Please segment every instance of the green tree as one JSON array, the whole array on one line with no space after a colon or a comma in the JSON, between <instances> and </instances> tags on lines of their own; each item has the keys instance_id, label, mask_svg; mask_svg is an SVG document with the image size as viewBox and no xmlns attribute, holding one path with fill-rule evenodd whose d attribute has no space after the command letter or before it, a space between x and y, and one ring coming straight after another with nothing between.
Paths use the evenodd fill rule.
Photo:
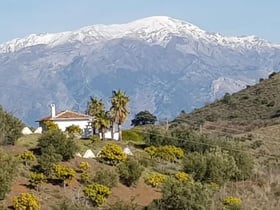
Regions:
<instances>
[{"instance_id":1,"label":"green tree","mask_svg":"<svg viewBox=\"0 0 280 210\"><path fill-rule=\"evenodd\" d=\"M65 134L60 130L50 130L46 132L42 134L43 135L39 138L39 142L38 146L40 147L43 154L47 151L50 146L53 146L54 149L56 154L58 154L62 156L63 160L68 160L74 157L74 155L78 148L77 147L77 146L72 138L67 138Z\"/></svg>"},{"instance_id":2,"label":"green tree","mask_svg":"<svg viewBox=\"0 0 280 210\"><path fill-rule=\"evenodd\" d=\"M21 133L22 128L23 130L24 125L19 119L15 117L11 114L3 110L2 106L0 104L0 144L3 145L14 145L16 141L22 134Z\"/></svg>"},{"instance_id":3,"label":"green tree","mask_svg":"<svg viewBox=\"0 0 280 210\"><path fill-rule=\"evenodd\" d=\"M8 154L1 150L0 151L0 200L4 199L7 192L8 193L10 190L11 182L12 182L17 173L18 165L18 159L13 156Z\"/></svg>"},{"instance_id":4,"label":"green tree","mask_svg":"<svg viewBox=\"0 0 280 210\"><path fill-rule=\"evenodd\" d=\"M131 126L135 126L151 124L154 125L157 120L156 116L155 116L148 111L142 111L136 114L134 119L131 122Z\"/></svg>"},{"instance_id":5,"label":"green tree","mask_svg":"<svg viewBox=\"0 0 280 210\"><path fill-rule=\"evenodd\" d=\"M44 150L43 154L38 158L39 170L44 173L44 174L48 176L52 174L53 170L53 166L62 160L62 156L59 154L57 154L55 149L53 145L51 145L44 149Z\"/></svg>"},{"instance_id":6,"label":"green tree","mask_svg":"<svg viewBox=\"0 0 280 210\"><path fill-rule=\"evenodd\" d=\"M110 116L109 112L102 111L104 112L101 112L96 116L95 121L94 123L96 128L100 131L101 131L102 135L102 140L105 140L105 134L106 130L110 127Z\"/></svg>"},{"instance_id":7,"label":"green tree","mask_svg":"<svg viewBox=\"0 0 280 210\"><path fill-rule=\"evenodd\" d=\"M96 130L97 128L95 122L95 120L100 113L105 112L105 106L101 99L99 99L95 97L90 97L90 99L87 104L87 108L86 113L87 114L93 117L94 119L92 126L93 128L93 134L96 134Z\"/></svg>"},{"instance_id":8,"label":"green tree","mask_svg":"<svg viewBox=\"0 0 280 210\"><path fill-rule=\"evenodd\" d=\"M123 162L119 165L118 166L118 170L120 175L120 179L122 183L128 186L131 186L132 184L136 184L136 183L139 179L140 178L143 171L143 167L137 162L139 161L134 160L131 158L130 158Z\"/></svg>"},{"instance_id":9,"label":"green tree","mask_svg":"<svg viewBox=\"0 0 280 210\"><path fill-rule=\"evenodd\" d=\"M113 91L112 93L111 102L111 106L110 110L112 114L113 118L113 123L114 121L117 125L119 134L119 139L121 142L122 138L122 125L125 121L129 113L128 108L127 106L129 101L129 97L126 95L124 91L119 90L117 91Z\"/></svg>"}]
</instances>

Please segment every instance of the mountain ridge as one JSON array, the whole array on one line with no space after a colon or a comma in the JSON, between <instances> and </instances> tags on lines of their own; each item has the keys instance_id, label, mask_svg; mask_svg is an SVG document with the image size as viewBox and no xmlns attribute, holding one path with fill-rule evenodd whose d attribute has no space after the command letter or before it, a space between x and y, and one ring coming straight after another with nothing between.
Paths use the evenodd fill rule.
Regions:
<instances>
[{"instance_id":1,"label":"mountain ridge","mask_svg":"<svg viewBox=\"0 0 280 210\"><path fill-rule=\"evenodd\" d=\"M7 42L0 44L0 53L5 53L14 52L23 48L41 44L53 46L64 44L70 39L72 41L82 41L86 42L85 38L90 37L92 38L91 43L100 41L109 40L126 37L137 38L134 34L142 35L141 39L152 43L156 41L156 44L164 43L169 34L183 36L183 37L192 36L192 38L203 39L209 42L215 41L220 45L231 47L238 45L243 48L248 48L260 46L265 47L273 47L280 48L280 45L274 44L266 40L253 36L227 36L217 33L209 33L190 23L185 21L179 20L165 16L154 16L145 18L123 24L111 24L109 25L99 24L83 27L78 30L54 33L32 34L23 38L17 38ZM156 36L152 38L151 34ZM155 34L158 30L159 34Z\"/></svg>"}]
</instances>

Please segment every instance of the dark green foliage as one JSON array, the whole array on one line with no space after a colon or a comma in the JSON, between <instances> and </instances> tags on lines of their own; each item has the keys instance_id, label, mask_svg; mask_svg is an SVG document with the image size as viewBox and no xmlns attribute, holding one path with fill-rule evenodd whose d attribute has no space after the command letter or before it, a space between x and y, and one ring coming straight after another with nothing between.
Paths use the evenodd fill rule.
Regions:
<instances>
[{"instance_id":1,"label":"dark green foliage","mask_svg":"<svg viewBox=\"0 0 280 210\"><path fill-rule=\"evenodd\" d=\"M189 184L191 183L185 183L177 180L173 178L169 178L162 186L162 199L158 200L154 200L152 204L151 204L145 209L150 210L159 210L157 209L166 210L207 210L213 208L213 203L212 199L213 195L212 191L208 189L203 185L199 183Z\"/></svg>"},{"instance_id":2,"label":"dark green foliage","mask_svg":"<svg viewBox=\"0 0 280 210\"><path fill-rule=\"evenodd\" d=\"M1 150L0 151L0 200L3 200L5 197L6 193L7 193L10 191L11 183L13 180L17 172L18 164L18 163L17 159L13 156L8 154Z\"/></svg>"},{"instance_id":3,"label":"dark green foliage","mask_svg":"<svg viewBox=\"0 0 280 210\"><path fill-rule=\"evenodd\" d=\"M115 171L114 169L106 169L102 167L103 168L98 169L93 179L93 182L95 182L99 184L101 184L110 188L117 186L117 185L119 181L119 176Z\"/></svg>"},{"instance_id":4,"label":"dark green foliage","mask_svg":"<svg viewBox=\"0 0 280 210\"><path fill-rule=\"evenodd\" d=\"M230 152L229 150L229 155L230 155L234 158L237 168L237 170L233 178L233 179L238 180L245 180L249 178L250 178L253 173L254 163L253 159L250 153L247 153L240 150L239 151L231 150Z\"/></svg>"},{"instance_id":5,"label":"dark green foliage","mask_svg":"<svg viewBox=\"0 0 280 210\"><path fill-rule=\"evenodd\" d=\"M23 129L24 125L22 122L11 114L3 110L1 104L0 107L0 144L3 145L14 145L16 140L21 136L21 130Z\"/></svg>"},{"instance_id":6,"label":"dark green foliage","mask_svg":"<svg viewBox=\"0 0 280 210\"><path fill-rule=\"evenodd\" d=\"M221 185L235 176L238 170L235 162L233 157L226 152L222 152L218 147L214 150L203 154L195 153L191 153L187 154L184 163L184 169L186 173L192 174L194 179L197 181L209 182L207 183L213 182Z\"/></svg>"},{"instance_id":7,"label":"dark green foliage","mask_svg":"<svg viewBox=\"0 0 280 210\"><path fill-rule=\"evenodd\" d=\"M120 175L120 179L122 183L128 186L130 186L136 183L139 179L140 178L143 171L143 167L135 160L131 158L128 158L127 160L119 165L118 166L119 173Z\"/></svg>"},{"instance_id":8,"label":"dark green foliage","mask_svg":"<svg viewBox=\"0 0 280 210\"><path fill-rule=\"evenodd\" d=\"M53 170L53 166L58 163L58 162L62 160L62 156L59 154L57 154L55 149L54 146L51 145L44 149L44 150L43 154L38 158L39 170L40 171L47 175L49 175L51 174Z\"/></svg>"},{"instance_id":9,"label":"dark green foliage","mask_svg":"<svg viewBox=\"0 0 280 210\"><path fill-rule=\"evenodd\" d=\"M188 173L191 173L194 179L194 180L199 181L204 179L207 169L207 160L205 155L195 152L193 153L187 153L185 158L184 161L184 171Z\"/></svg>"},{"instance_id":10,"label":"dark green foliage","mask_svg":"<svg viewBox=\"0 0 280 210\"><path fill-rule=\"evenodd\" d=\"M65 134L62 131L58 130L51 130L42 134L42 135L39 139L39 143L38 145L41 149L42 154L46 153L50 146L52 146L53 147L55 151L54 153L61 155L63 160L68 160L74 157L75 152L77 151L77 147L73 139L71 138L67 138Z\"/></svg>"},{"instance_id":11,"label":"dark green foliage","mask_svg":"<svg viewBox=\"0 0 280 210\"><path fill-rule=\"evenodd\" d=\"M131 126L135 126L151 124L154 125L157 120L156 116L155 116L148 111L144 110L146 111L142 111L136 114L135 117L131 122Z\"/></svg>"}]
</instances>

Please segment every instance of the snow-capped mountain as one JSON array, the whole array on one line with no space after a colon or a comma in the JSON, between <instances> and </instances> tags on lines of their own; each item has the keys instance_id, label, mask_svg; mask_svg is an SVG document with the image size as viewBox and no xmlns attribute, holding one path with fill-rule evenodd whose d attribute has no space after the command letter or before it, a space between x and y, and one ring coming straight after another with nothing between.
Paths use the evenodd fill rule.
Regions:
<instances>
[{"instance_id":1,"label":"snow-capped mountain","mask_svg":"<svg viewBox=\"0 0 280 210\"><path fill-rule=\"evenodd\" d=\"M149 17L124 24L87 26L78 30L51 34L33 34L24 38L15 39L0 45L0 82L1 88L0 103L28 123L34 125L34 120L49 113L48 105L52 102L56 102L58 109L75 109L83 112L90 95L100 96L107 104L112 90L119 88L125 90L132 100L130 105L132 116L138 112L146 109L154 113L160 118L171 118L175 116L182 110L189 111L195 108L222 96L225 92L234 92L254 83L261 77L266 77L273 71L280 71L280 46L254 36L232 37L227 37L217 33L209 33L190 23L166 17Z\"/></svg>"}]
</instances>

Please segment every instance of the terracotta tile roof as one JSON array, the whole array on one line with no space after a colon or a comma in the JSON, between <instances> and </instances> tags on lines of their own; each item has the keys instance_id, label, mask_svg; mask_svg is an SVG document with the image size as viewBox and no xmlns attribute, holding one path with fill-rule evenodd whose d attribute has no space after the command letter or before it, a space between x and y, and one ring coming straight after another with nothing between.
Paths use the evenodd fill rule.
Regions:
<instances>
[{"instance_id":1,"label":"terracotta tile roof","mask_svg":"<svg viewBox=\"0 0 280 210\"><path fill-rule=\"evenodd\" d=\"M64 111L62 111L57 114L56 115L56 116L52 118L51 116L44 117L40 119L39 118L36 122L46 121L49 120L54 121L59 120L57 121L62 120L77 120L92 119L92 117L88 115L72 111L66 110Z\"/></svg>"}]
</instances>

